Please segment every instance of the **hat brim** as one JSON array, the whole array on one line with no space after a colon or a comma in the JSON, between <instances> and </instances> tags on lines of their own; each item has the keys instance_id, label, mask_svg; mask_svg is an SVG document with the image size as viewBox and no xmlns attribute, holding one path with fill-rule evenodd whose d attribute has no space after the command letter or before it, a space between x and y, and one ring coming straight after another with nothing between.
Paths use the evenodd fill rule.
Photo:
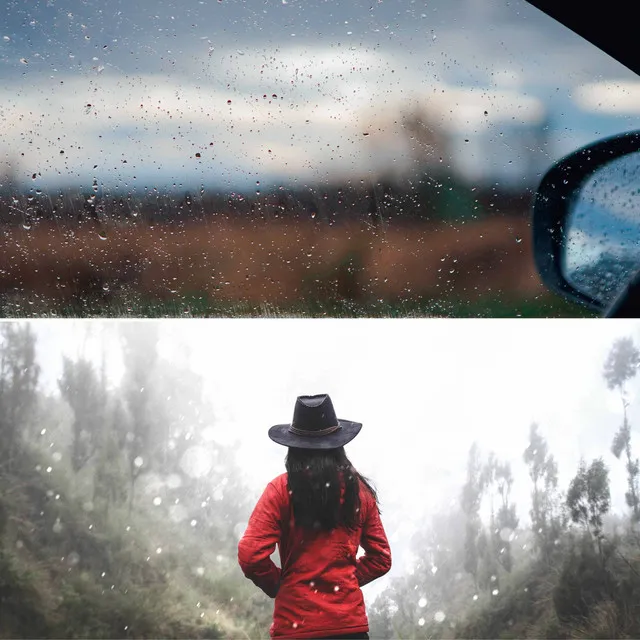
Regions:
<instances>
[{"instance_id":1,"label":"hat brim","mask_svg":"<svg viewBox=\"0 0 640 640\"><path fill-rule=\"evenodd\" d=\"M270 439L277 443L284 446L305 449L332 449L341 447L353 440L359 434L363 424L341 419L338 421L341 428L338 430L326 436L300 436L289 431L291 424L281 424L270 427L268 434Z\"/></svg>"}]
</instances>

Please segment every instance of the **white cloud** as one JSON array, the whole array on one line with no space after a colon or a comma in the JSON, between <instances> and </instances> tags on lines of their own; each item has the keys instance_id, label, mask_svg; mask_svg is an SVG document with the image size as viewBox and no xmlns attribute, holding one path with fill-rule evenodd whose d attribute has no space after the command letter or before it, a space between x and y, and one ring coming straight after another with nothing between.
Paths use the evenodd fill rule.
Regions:
<instances>
[{"instance_id":1,"label":"white cloud","mask_svg":"<svg viewBox=\"0 0 640 640\"><path fill-rule=\"evenodd\" d=\"M610 81L589 83L577 88L574 97L576 104L585 111L593 111L610 115L640 115L640 81Z\"/></svg>"},{"instance_id":2,"label":"white cloud","mask_svg":"<svg viewBox=\"0 0 640 640\"><path fill-rule=\"evenodd\" d=\"M209 183L217 178L250 180L250 176L309 179L342 175L359 176L395 166L400 170L413 161L401 118L412 105L422 105L435 125L451 132L478 133L494 123L512 119L524 123L539 121L544 111L540 101L511 89L460 89L438 82L417 64L406 65L401 53L375 51L364 48L289 46L280 50L248 51L216 58L207 73L186 76L155 74L126 75L111 69L100 74L41 76L38 81L13 83L0 115L3 121L3 148L19 177L25 179L40 172L42 184L68 181L68 177L131 185L137 180L166 182L168 176L189 176Z\"/></svg>"}]
</instances>

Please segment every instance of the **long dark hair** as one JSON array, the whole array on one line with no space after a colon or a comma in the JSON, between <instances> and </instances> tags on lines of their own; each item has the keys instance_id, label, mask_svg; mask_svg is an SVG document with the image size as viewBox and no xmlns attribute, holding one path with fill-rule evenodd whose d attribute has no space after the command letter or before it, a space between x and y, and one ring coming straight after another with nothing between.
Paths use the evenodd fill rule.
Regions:
<instances>
[{"instance_id":1,"label":"long dark hair","mask_svg":"<svg viewBox=\"0 0 640 640\"><path fill-rule=\"evenodd\" d=\"M291 497L295 525L303 528L330 531L341 525L351 528L357 527L360 505L360 482L371 494L378 505L377 493L368 479L359 474L347 457L343 447L335 449L302 449L290 447L285 462L288 478L288 487ZM344 503L340 504L341 486L344 486ZM340 478L342 472L342 483Z\"/></svg>"}]
</instances>

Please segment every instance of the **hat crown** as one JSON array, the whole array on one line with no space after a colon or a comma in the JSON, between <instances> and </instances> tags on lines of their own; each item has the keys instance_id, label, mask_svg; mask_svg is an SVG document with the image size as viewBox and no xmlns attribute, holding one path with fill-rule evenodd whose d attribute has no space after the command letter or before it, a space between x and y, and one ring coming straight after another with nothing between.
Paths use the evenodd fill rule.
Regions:
<instances>
[{"instance_id":1,"label":"hat crown","mask_svg":"<svg viewBox=\"0 0 640 640\"><path fill-rule=\"evenodd\" d=\"M331 399L328 394L320 394L309 396L299 396L296 401L293 418L291 426L295 431L320 432L326 429L339 426L339 422L334 409Z\"/></svg>"},{"instance_id":2,"label":"hat crown","mask_svg":"<svg viewBox=\"0 0 640 640\"><path fill-rule=\"evenodd\" d=\"M295 403L293 419L290 424L279 424L272 426L269 430L269 437L275 442L281 445L295 448L310 449L335 449L343 446L355 438L363 427L361 423L337 418L331 399L328 394L298 396Z\"/></svg>"}]
</instances>

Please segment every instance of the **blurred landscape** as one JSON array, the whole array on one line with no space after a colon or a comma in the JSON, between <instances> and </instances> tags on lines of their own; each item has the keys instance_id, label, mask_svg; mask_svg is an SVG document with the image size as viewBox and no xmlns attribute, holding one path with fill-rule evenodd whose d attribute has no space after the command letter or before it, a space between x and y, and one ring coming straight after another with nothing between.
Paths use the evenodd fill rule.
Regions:
<instances>
[{"instance_id":1,"label":"blurred landscape","mask_svg":"<svg viewBox=\"0 0 640 640\"><path fill-rule=\"evenodd\" d=\"M70 189L17 191L9 176L0 203L1 244L0 279L4 316L75 315L161 315L444 316L586 316L593 314L561 300L543 288L533 260L530 212L532 190L470 183L442 164L446 138L436 136L429 124L415 118L409 124L423 139L421 143L411 134L416 158L412 171L338 183L265 188L258 183L251 192L198 189L177 194L156 189L143 195L108 190L96 183L84 193Z\"/></svg>"},{"instance_id":2,"label":"blurred landscape","mask_svg":"<svg viewBox=\"0 0 640 640\"><path fill-rule=\"evenodd\" d=\"M536 301L541 315L553 309L554 301L540 283L532 257L530 221L525 197L507 199L505 205L489 194L469 200L459 219L446 220L437 205L391 188L382 197L385 215L381 214L375 196L353 189L334 189L306 204L295 194L230 199L201 197L160 204L136 202L133 212L126 201L106 198L88 211L81 199L60 198L59 208L26 206L30 214L26 221L10 211L14 224L5 224L1 240L0 279L5 315L90 313L103 307L118 316L141 309L141 303L169 312L171 306L181 314L242 306L252 315L270 306L281 313L328 314L342 305L347 315L380 315L404 304L420 315L473 315L492 302L503 302L508 315L523 314L520 305Z\"/></svg>"},{"instance_id":3,"label":"blurred landscape","mask_svg":"<svg viewBox=\"0 0 640 640\"><path fill-rule=\"evenodd\" d=\"M8 4L0 48L0 74L7 98L2 109L0 187L2 315L11 316L57 315L442 316L569 316L590 314L543 290L535 271L531 251L530 204L541 175L559 158L587 142L640 127L640 84L632 72L522 0L434 0L423 8L410 1L308 6L294 0L267 4L229 0L213 3L115 5L107 8L90 1L59 0L55 3Z\"/></svg>"}]
</instances>

